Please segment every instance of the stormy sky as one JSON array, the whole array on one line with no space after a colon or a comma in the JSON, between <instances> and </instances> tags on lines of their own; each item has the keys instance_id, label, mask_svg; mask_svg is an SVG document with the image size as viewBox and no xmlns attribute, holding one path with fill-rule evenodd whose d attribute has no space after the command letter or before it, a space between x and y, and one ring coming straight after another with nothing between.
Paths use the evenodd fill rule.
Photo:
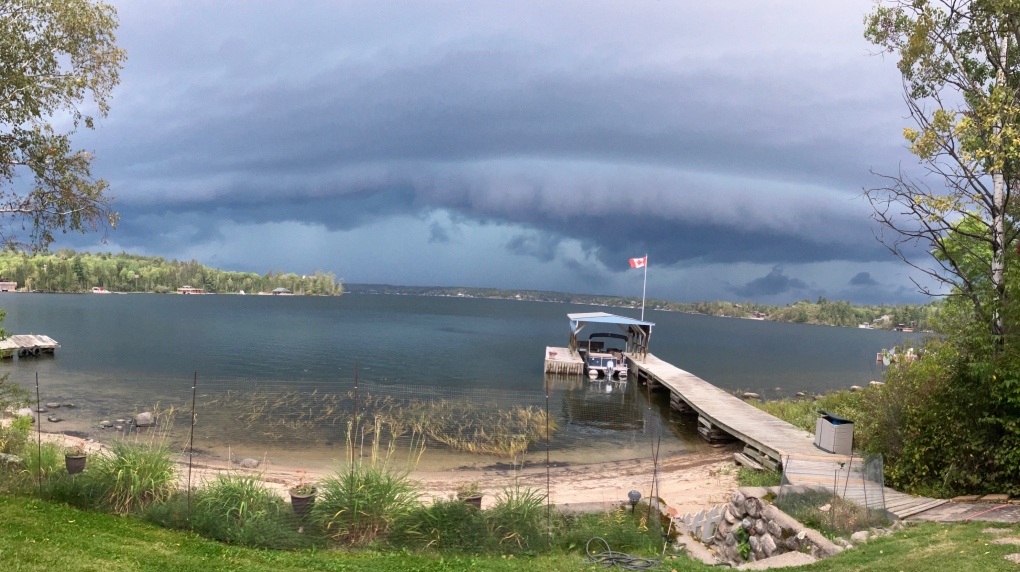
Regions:
<instances>
[{"instance_id":1,"label":"stormy sky","mask_svg":"<svg viewBox=\"0 0 1020 572\"><path fill-rule=\"evenodd\" d=\"M862 189L878 184L870 170L889 173L917 163L904 148L902 128L908 125L894 58L876 56L861 34L871 1L811 2L560 1L556 2L115 2L120 16L119 43L129 54L109 117L75 138L76 145L96 152L95 173L109 181L122 221L103 246L95 235L65 239L55 245L179 257L234 270L332 271L350 283L486 286L640 296L642 272L628 268L628 258L649 254L648 296L680 300L729 299L782 303L820 296L864 302L921 302L907 268L878 243Z\"/></svg>"}]
</instances>

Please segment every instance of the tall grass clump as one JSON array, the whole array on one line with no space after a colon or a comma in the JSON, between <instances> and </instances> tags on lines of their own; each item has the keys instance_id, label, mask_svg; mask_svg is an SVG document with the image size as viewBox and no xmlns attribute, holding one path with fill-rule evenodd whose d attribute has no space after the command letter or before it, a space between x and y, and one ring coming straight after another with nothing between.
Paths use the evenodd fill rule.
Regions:
<instances>
[{"instance_id":1,"label":"tall grass clump","mask_svg":"<svg viewBox=\"0 0 1020 572\"><path fill-rule=\"evenodd\" d=\"M164 444L133 443L121 441L113 443L108 454L95 456L85 474L89 485L98 491L104 502L115 512L126 513L142 509L152 503L165 502L177 491L176 465L168 446Z\"/></svg>"},{"instance_id":2,"label":"tall grass clump","mask_svg":"<svg viewBox=\"0 0 1020 572\"><path fill-rule=\"evenodd\" d=\"M506 546L529 549L542 548L545 544L546 533L543 524L546 496L542 491L533 487L521 485L517 478L496 495L495 505L488 511L489 531L496 538L501 546Z\"/></svg>"},{"instance_id":3,"label":"tall grass clump","mask_svg":"<svg viewBox=\"0 0 1020 572\"><path fill-rule=\"evenodd\" d=\"M347 457L350 461L318 484L319 495L312 510L312 516L332 539L347 545L363 545L384 537L397 522L408 515L419 503L420 494L416 483L410 476L424 449L423 443L412 438L406 466L401 468L395 466L395 440L391 434L386 450L381 450L382 424L380 417L375 417L373 426L357 429L349 422L347 432ZM365 455L364 440L369 431L374 436ZM357 441L359 432L361 439L360 447Z\"/></svg>"},{"instance_id":4,"label":"tall grass clump","mask_svg":"<svg viewBox=\"0 0 1020 572\"><path fill-rule=\"evenodd\" d=\"M281 549L294 548L308 545L312 539L307 535L301 536L296 532L297 524L282 499L263 482L261 473L255 474L221 473L193 494L190 527L197 534L225 542L252 547ZM180 527L182 495L178 494L162 509L150 509L147 516L151 519L174 528ZM168 508L177 510L167 513Z\"/></svg>"},{"instance_id":5,"label":"tall grass clump","mask_svg":"<svg viewBox=\"0 0 1020 572\"><path fill-rule=\"evenodd\" d=\"M45 480L64 468L64 449L60 444L46 442L39 445L31 442L25 444L20 454L24 461L24 472L34 480L38 476Z\"/></svg>"},{"instance_id":6,"label":"tall grass clump","mask_svg":"<svg viewBox=\"0 0 1020 572\"><path fill-rule=\"evenodd\" d=\"M319 483L319 495L313 508L313 518L321 524L331 538L346 545L363 545L376 540L388 533L395 523L409 514L418 504L419 493L415 483L410 478L410 472L385 465L358 461L339 470Z\"/></svg>"}]
</instances>

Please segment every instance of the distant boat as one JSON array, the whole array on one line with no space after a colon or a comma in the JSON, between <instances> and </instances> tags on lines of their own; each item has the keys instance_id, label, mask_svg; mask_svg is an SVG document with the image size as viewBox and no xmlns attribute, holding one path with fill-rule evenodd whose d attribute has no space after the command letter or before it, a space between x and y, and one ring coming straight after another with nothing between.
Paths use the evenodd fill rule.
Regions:
<instances>
[{"instance_id":1,"label":"distant boat","mask_svg":"<svg viewBox=\"0 0 1020 572\"><path fill-rule=\"evenodd\" d=\"M860 329L873 329L871 324L869 323L862 323L858 325L859 330Z\"/></svg>"},{"instance_id":2,"label":"distant boat","mask_svg":"<svg viewBox=\"0 0 1020 572\"><path fill-rule=\"evenodd\" d=\"M238 295L246 295L245 291L244 290L240 290L238 293Z\"/></svg>"},{"instance_id":3,"label":"distant boat","mask_svg":"<svg viewBox=\"0 0 1020 572\"><path fill-rule=\"evenodd\" d=\"M111 292L103 287L93 287L90 291L94 294L111 294Z\"/></svg>"}]
</instances>

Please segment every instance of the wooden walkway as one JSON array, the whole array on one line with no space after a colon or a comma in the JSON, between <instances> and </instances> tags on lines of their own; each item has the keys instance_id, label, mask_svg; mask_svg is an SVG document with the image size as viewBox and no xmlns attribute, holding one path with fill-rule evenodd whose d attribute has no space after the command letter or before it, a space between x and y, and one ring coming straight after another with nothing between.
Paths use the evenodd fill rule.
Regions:
<instances>
[{"instance_id":1,"label":"wooden walkway","mask_svg":"<svg viewBox=\"0 0 1020 572\"><path fill-rule=\"evenodd\" d=\"M885 509L903 519L948 501L907 495L881 485L864 475L860 458L831 454L815 446L813 434L773 416L700 378L650 354L643 358L634 354L627 354L632 372L636 372L638 379L670 390L673 408L684 410L688 408L699 416L699 423L713 431L722 431L745 444L744 454L762 464L775 469L787 468L784 474L790 484L832 489L834 478L837 483L837 494L873 507L884 504Z\"/></svg>"}]
</instances>

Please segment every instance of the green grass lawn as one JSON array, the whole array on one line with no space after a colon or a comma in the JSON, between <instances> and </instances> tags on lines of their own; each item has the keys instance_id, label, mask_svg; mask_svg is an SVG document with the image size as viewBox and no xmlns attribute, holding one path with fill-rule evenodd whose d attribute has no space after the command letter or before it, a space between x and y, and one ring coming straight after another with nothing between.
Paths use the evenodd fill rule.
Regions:
<instances>
[{"instance_id":1,"label":"green grass lawn","mask_svg":"<svg viewBox=\"0 0 1020 572\"><path fill-rule=\"evenodd\" d=\"M316 551L281 552L239 548L146 524L136 519L82 511L60 505L27 498L2 495L0 499L0 566L4 571L117 572L159 571L164 572L201 570L205 572L243 570L247 572L304 570L323 571L529 571L574 571L603 569L586 564L582 553L556 553L538 556L515 555L512 559L499 556L435 556L370 552ZM995 545L990 542L993 536L981 532L988 524L976 523L965 525L920 525L803 569L813 571L925 571L930 570L955 571L1019 570L1020 566L1004 561L1003 555L1020 551L1020 546ZM679 558L666 561L661 570L702 571L714 569ZM1013 526L1014 535L1020 535L1020 527Z\"/></svg>"}]
</instances>

